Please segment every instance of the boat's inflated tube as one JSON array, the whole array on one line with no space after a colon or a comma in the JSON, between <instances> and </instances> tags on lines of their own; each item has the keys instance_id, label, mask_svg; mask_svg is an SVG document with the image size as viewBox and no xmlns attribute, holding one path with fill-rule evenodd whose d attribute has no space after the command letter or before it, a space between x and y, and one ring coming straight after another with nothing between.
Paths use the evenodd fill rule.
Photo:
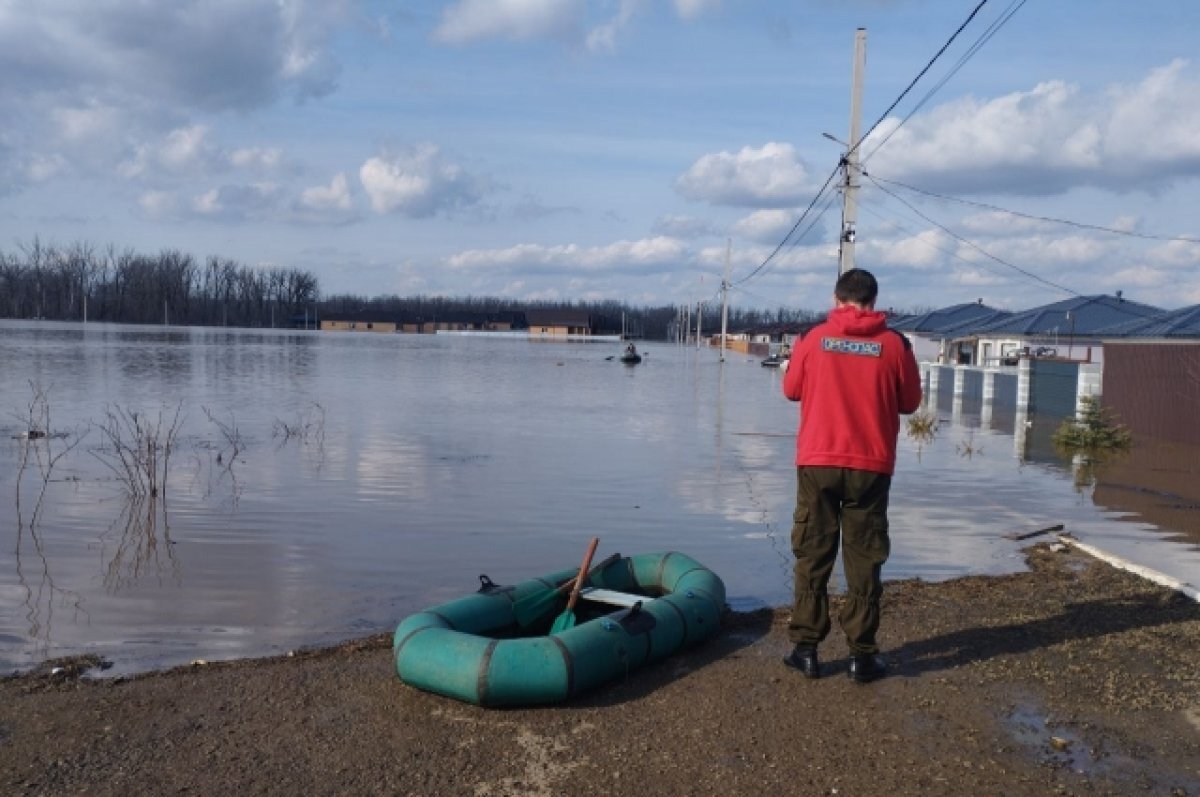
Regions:
<instances>
[{"instance_id":1,"label":"boat's inflated tube","mask_svg":"<svg viewBox=\"0 0 1200 797\"><path fill-rule=\"evenodd\" d=\"M396 629L393 650L398 675L405 684L475 704L490 706L546 704L560 702L716 633L725 603L725 587L717 575L683 553L671 552L639 555L615 560L590 578L589 586L646 596L645 603L588 620L554 635L515 637L514 602L558 585L575 576L575 570L566 570L506 587L486 582L479 592L406 617Z\"/></svg>"}]
</instances>

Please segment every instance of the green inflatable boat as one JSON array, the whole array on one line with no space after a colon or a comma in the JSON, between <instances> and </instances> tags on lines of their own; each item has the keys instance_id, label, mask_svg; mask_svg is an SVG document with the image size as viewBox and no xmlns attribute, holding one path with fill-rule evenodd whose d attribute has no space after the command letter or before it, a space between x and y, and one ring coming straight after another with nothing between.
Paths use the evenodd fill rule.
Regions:
<instances>
[{"instance_id":1,"label":"green inflatable boat","mask_svg":"<svg viewBox=\"0 0 1200 797\"><path fill-rule=\"evenodd\" d=\"M578 570L565 570L509 586L496 585L483 575L479 592L413 614L397 625L392 652L400 680L417 688L483 706L554 704L625 675L640 666L663 658L716 633L725 604L725 587L718 575L682 553L666 552L614 558L591 573L574 609L578 624L557 633L549 633L556 612L522 629L515 607L573 580Z\"/></svg>"}]
</instances>

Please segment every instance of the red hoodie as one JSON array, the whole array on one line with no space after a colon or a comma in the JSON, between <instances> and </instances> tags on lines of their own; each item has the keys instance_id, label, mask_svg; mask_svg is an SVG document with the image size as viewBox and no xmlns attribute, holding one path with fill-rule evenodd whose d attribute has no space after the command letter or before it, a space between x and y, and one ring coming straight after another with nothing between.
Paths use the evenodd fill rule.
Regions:
<instances>
[{"instance_id":1,"label":"red hoodie","mask_svg":"<svg viewBox=\"0 0 1200 797\"><path fill-rule=\"evenodd\" d=\"M894 470L900 414L912 413L919 407L922 395L919 371L908 340L901 334L887 328L885 314L844 305L831 311L826 321L814 327L795 345L782 383L786 398L802 403L795 464L852 468L891 475Z\"/></svg>"}]
</instances>

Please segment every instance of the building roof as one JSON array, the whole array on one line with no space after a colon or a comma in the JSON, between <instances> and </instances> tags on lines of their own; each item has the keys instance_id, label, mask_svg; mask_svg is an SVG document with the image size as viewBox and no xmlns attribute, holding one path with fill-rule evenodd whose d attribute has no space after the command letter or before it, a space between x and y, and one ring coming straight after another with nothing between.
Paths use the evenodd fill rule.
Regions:
<instances>
[{"instance_id":1,"label":"building roof","mask_svg":"<svg viewBox=\"0 0 1200 797\"><path fill-rule=\"evenodd\" d=\"M1099 330L1129 321L1150 319L1165 312L1160 308L1124 299L1119 296L1095 295L1077 297L1015 313L993 321L970 328L969 334L1044 335L1048 334L1096 336Z\"/></svg>"},{"instance_id":2,"label":"building roof","mask_svg":"<svg viewBox=\"0 0 1200 797\"><path fill-rule=\"evenodd\" d=\"M889 327L902 331L931 335L937 335L969 325L988 323L1012 315L1007 311L999 310L983 304L981 300L976 302L959 304L917 315L898 316L889 320Z\"/></svg>"},{"instance_id":3,"label":"building roof","mask_svg":"<svg viewBox=\"0 0 1200 797\"><path fill-rule=\"evenodd\" d=\"M1148 318L1139 318L1126 321L1098 330L1098 336L1103 337L1142 338L1200 338L1200 305L1193 305Z\"/></svg>"}]
</instances>

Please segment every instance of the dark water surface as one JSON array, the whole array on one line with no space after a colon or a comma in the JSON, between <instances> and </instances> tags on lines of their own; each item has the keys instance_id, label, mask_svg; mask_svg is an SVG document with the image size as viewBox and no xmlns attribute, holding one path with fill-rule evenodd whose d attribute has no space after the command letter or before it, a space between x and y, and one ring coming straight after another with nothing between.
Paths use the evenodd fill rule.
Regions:
<instances>
[{"instance_id":1,"label":"dark water surface","mask_svg":"<svg viewBox=\"0 0 1200 797\"><path fill-rule=\"evenodd\" d=\"M481 572L502 583L576 565L591 535L601 537L600 555L678 549L720 573L735 607L784 604L790 597L789 529L794 491L793 449L796 408L781 397L778 372L735 353L722 366L715 351L646 344L644 363L630 368L607 358L620 353L616 342L548 343L514 339L0 322L0 672L70 653L99 652L124 672L191 661L268 654L390 629L406 614L474 590ZM1184 496L1198 452L1146 444L1125 472L1077 487L1075 473L1047 445L1054 423L1037 419L1017 446L1010 415L998 409L983 429L975 407L938 407L945 421L929 442L902 434L892 510L893 552L885 576L936 579L1021 569L1020 544L1001 535L1059 523L1093 544L1194 583L1200 568L1200 496ZM165 482L155 496L133 497L116 443L131 444L148 419L171 444ZM49 414L46 439L21 437ZM1157 482L1153 463L1170 462Z\"/></svg>"}]
</instances>

